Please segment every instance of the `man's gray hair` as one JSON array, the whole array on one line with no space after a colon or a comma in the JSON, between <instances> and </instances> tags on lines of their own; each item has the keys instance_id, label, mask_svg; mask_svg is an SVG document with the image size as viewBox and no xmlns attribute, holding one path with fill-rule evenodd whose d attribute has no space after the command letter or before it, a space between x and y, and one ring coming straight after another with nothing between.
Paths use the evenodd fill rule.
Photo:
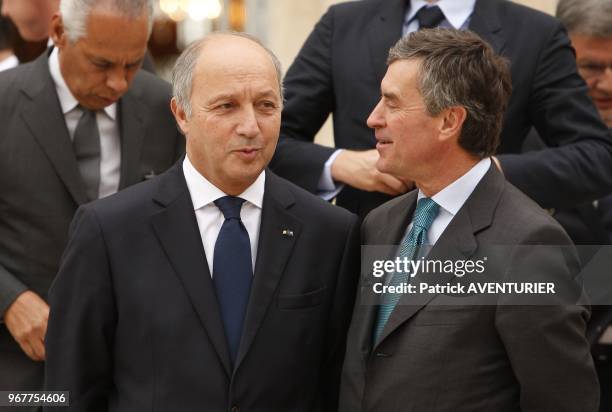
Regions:
<instances>
[{"instance_id":1,"label":"man's gray hair","mask_svg":"<svg viewBox=\"0 0 612 412\"><path fill-rule=\"evenodd\" d=\"M60 7L60 11L67 36L70 42L74 43L84 36L87 31L87 21L90 14L93 9L97 9L110 10L128 18L138 18L146 11L148 18L148 33L151 34L154 18L153 14L154 12L153 0L61 0Z\"/></svg>"},{"instance_id":2,"label":"man's gray hair","mask_svg":"<svg viewBox=\"0 0 612 412\"><path fill-rule=\"evenodd\" d=\"M612 0L559 0L557 7L556 15L561 21L570 33L576 33L598 37L612 37Z\"/></svg>"},{"instance_id":3,"label":"man's gray hair","mask_svg":"<svg viewBox=\"0 0 612 412\"><path fill-rule=\"evenodd\" d=\"M414 32L397 42L389 51L388 64L401 60L413 60L421 63L417 76L417 86L429 115L435 116L451 106L463 106L467 113L458 142L463 149L481 157L493 155L500 141L503 117L511 92L511 78L507 63L502 57L496 55L492 48L476 34L466 30L439 29L425 29Z\"/></svg>"},{"instance_id":4,"label":"man's gray hair","mask_svg":"<svg viewBox=\"0 0 612 412\"><path fill-rule=\"evenodd\" d=\"M173 69L172 78L173 95L178 105L184 110L189 118L192 110L190 101L193 82L193 75L197 61L200 55L202 49L208 41L217 36L234 36L244 38L252 41L261 47L269 56L275 68L280 96L282 101L284 93L282 81L282 70L281 63L271 50L264 46L259 39L247 33L226 31L228 32L215 32L208 35L203 38L192 43L184 50L177 60Z\"/></svg>"}]
</instances>

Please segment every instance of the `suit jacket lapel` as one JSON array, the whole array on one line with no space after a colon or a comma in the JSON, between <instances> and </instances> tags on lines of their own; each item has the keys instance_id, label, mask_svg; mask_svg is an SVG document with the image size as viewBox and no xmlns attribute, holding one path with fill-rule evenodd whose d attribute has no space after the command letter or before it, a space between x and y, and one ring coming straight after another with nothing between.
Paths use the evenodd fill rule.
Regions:
<instances>
[{"instance_id":1,"label":"suit jacket lapel","mask_svg":"<svg viewBox=\"0 0 612 412\"><path fill-rule=\"evenodd\" d=\"M247 354L271 304L282 276L287 261L299 236L302 225L300 221L291 214L289 209L295 202L293 195L283 185L279 178L270 171L266 169L266 179L256 263L253 282L243 330L239 352L237 356L236 370ZM288 231L292 232L292 235L288 235Z\"/></svg>"},{"instance_id":2,"label":"suit jacket lapel","mask_svg":"<svg viewBox=\"0 0 612 412\"><path fill-rule=\"evenodd\" d=\"M498 12L498 0L477 0L474 9L474 11L470 19L469 29L479 35L491 45L497 54L502 54L505 44L505 39L502 32L501 19Z\"/></svg>"},{"instance_id":3,"label":"suit jacket lapel","mask_svg":"<svg viewBox=\"0 0 612 412\"><path fill-rule=\"evenodd\" d=\"M369 235L366 241L368 245L399 245L403 238L407 227L410 222L415 209L418 192L417 190L413 190L402 198L388 213L385 220L376 228L377 232ZM360 325L360 329L357 335L358 342L360 342L360 347L364 355L371 352L373 341L373 329L378 310L378 306L369 301L371 296L371 292L374 281L371 272L361 273L360 292L360 296L356 304L357 309L354 316L360 320L355 319L352 323ZM368 303L363 301L368 299Z\"/></svg>"},{"instance_id":4,"label":"suit jacket lapel","mask_svg":"<svg viewBox=\"0 0 612 412\"><path fill-rule=\"evenodd\" d=\"M119 103L119 117L121 148L121 174L119 188L120 189L142 181L143 174L149 171L141 171L139 167L141 163L140 158L145 132L145 116L146 110L142 110L142 105L135 90L130 89L121 99Z\"/></svg>"},{"instance_id":5,"label":"suit jacket lapel","mask_svg":"<svg viewBox=\"0 0 612 412\"><path fill-rule=\"evenodd\" d=\"M172 266L184 285L185 290L211 341L228 376L232 373L229 354L218 304L207 262L190 195L188 191L182 170L182 162L179 161L170 171L160 177L160 190L158 196L154 200L162 206L162 210L151 218L154 230Z\"/></svg>"},{"instance_id":6,"label":"suit jacket lapel","mask_svg":"<svg viewBox=\"0 0 612 412\"><path fill-rule=\"evenodd\" d=\"M475 234L491 225L494 217L494 212L504 187L505 182L503 177L493 164L478 184L473 192L449 224L429 253L427 259L435 260L458 259L466 259L474 253L478 247ZM403 295L387 321L377 345L379 344L432 300L437 295L431 294L406 294ZM454 278L454 273L434 274L437 284L444 284ZM413 204L411 210L417 205ZM416 202L416 198L411 201Z\"/></svg>"},{"instance_id":7,"label":"suit jacket lapel","mask_svg":"<svg viewBox=\"0 0 612 412\"><path fill-rule=\"evenodd\" d=\"M65 121L57 95L56 89L48 67L48 55L45 53L31 65L31 79L22 90L27 97L21 116L31 133L38 142L76 203L80 205L88 201L86 191L80 175L76 159Z\"/></svg>"},{"instance_id":8,"label":"suit jacket lapel","mask_svg":"<svg viewBox=\"0 0 612 412\"><path fill-rule=\"evenodd\" d=\"M380 11L371 22L367 30L367 38L369 43L370 57L378 85L384 76L387 67L386 63L389 50L402 36L402 28L405 15L406 0L386 0L379 2Z\"/></svg>"}]
</instances>

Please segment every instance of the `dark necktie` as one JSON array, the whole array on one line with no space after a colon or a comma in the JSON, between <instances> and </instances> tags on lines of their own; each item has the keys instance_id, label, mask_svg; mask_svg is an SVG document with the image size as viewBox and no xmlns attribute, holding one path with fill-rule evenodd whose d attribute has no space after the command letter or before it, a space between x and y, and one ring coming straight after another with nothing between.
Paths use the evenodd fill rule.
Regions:
<instances>
[{"instance_id":1,"label":"dark necktie","mask_svg":"<svg viewBox=\"0 0 612 412\"><path fill-rule=\"evenodd\" d=\"M438 26L445 18L444 14L438 6L428 7L424 6L417 12L416 17L419 23L419 29L434 28Z\"/></svg>"},{"instance_id":2,"label":"dark necktie","mask_svg":"<svg viewBox=\"0 0 612 412\"><path fill-rule=\"evenodd\" d=\"M236 357L238 352L250 291L253 274L249 235L240 218L240 212L244 199L231 196L226 196L215 200L215 204L221 211L225 218L214 247L213 272L213 280L219 304L232 363L235 364Z\"/></svg>"},{"instance_id":3,"label":"dark necktie","mask_svg":"<svg viewBox=\"0 0 612 412\"><path fill-rule=\"evenodd\" d=\"M82 108L83 113L80 118L75 130L73 140L73 146L79 169L82 179L85 185L87 195L89 200L94 200L98 198L100 179L100 138L96 118L96 112Z\"/></svg>"}]
</instances>

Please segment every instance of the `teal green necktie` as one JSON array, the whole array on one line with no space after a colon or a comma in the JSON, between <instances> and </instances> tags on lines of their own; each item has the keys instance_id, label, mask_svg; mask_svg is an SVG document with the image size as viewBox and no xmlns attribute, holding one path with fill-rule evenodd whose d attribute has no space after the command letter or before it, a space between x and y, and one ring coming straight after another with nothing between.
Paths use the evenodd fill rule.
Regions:
<instances>
[{"instance_id":1,"label":"teal green necktie","mask_svg":"<svg viewBox=\"0 0 612 412\"><path fill-rule=\"evenodd\" d=\"M412 260L416 258L419 251L419 246L425 242L427 233L439 210L439 205L429 198L424 197L419 200L412 221L412 228L402 241L399 247L399 258L403 260L405 258ZM387 322L393 310L401 297L401 293L386 293L383 297L382 302L378 309L378 313L374 329L374 344L378 341ZM403 272L393 274L389 285L398 286L408 281L409 277L409 273Z\"/></svg>"}]
</instances>

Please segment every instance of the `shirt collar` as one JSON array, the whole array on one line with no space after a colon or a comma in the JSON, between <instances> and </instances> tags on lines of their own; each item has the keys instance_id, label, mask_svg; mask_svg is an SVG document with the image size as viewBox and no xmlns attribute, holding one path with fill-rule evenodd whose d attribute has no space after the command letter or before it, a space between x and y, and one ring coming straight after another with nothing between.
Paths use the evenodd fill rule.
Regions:
<instances>
[{"instance_id":1,"label":"shirt collar","mask_svg":"<svg viewBox=\"0 0 612 412\"><path fill-rule=\"evenodd\" d=\"M66 83L61 72L59 62L59 49L54 46L48 60L50 73L55 85L61 108L64 115L75 109L79 104L78 100L73 95ZM114 103L104 108L104 112L113 120L116 120L117 104Z\"/></svg>"},{"instance_id":2,"label":"shirt collar","mask_svg":"<svg viewBox=\"0 0 612 412\"><path fill-rule=\"evenodd\" d=\"M194 208L196 210L213 203L215 200L228 195L214 185L198 172L190 161L187 155L183 162L183 169L186 181L191 197ZM265 184L265 171L262 171L254 183L249 186L246 190L237 196L245 200L258 208L262 208Z\"/></svg>"},{"instance_id":3,"label":"shirt collar","mask_svg":"<svg viewBox=\"0 0 612 412\"><path fill-rule=\"evenodd\" d=\"M462 176L431 197L440 207L448 212L453 216L458 212L489 169L491 164L491 159L487 157L481 160ZM426 196L419 190L418 195L418 200Z\"/></svg>"},{"instance_id":4,"label":"shirt collar","mask_svg":"<svg viewBox=\"0 0 612 412\"><path fill-rule=\"evenodd\" d=\"M461 29L464 24L473 12L476 0L439 0L430 4L424 0L411 0L409 12L406 21L410 21L414 19L417 12L424 6L431 5L429 6L437 5L442 11L447 21L456 29Z\"/></svg>"}]
</instances>

